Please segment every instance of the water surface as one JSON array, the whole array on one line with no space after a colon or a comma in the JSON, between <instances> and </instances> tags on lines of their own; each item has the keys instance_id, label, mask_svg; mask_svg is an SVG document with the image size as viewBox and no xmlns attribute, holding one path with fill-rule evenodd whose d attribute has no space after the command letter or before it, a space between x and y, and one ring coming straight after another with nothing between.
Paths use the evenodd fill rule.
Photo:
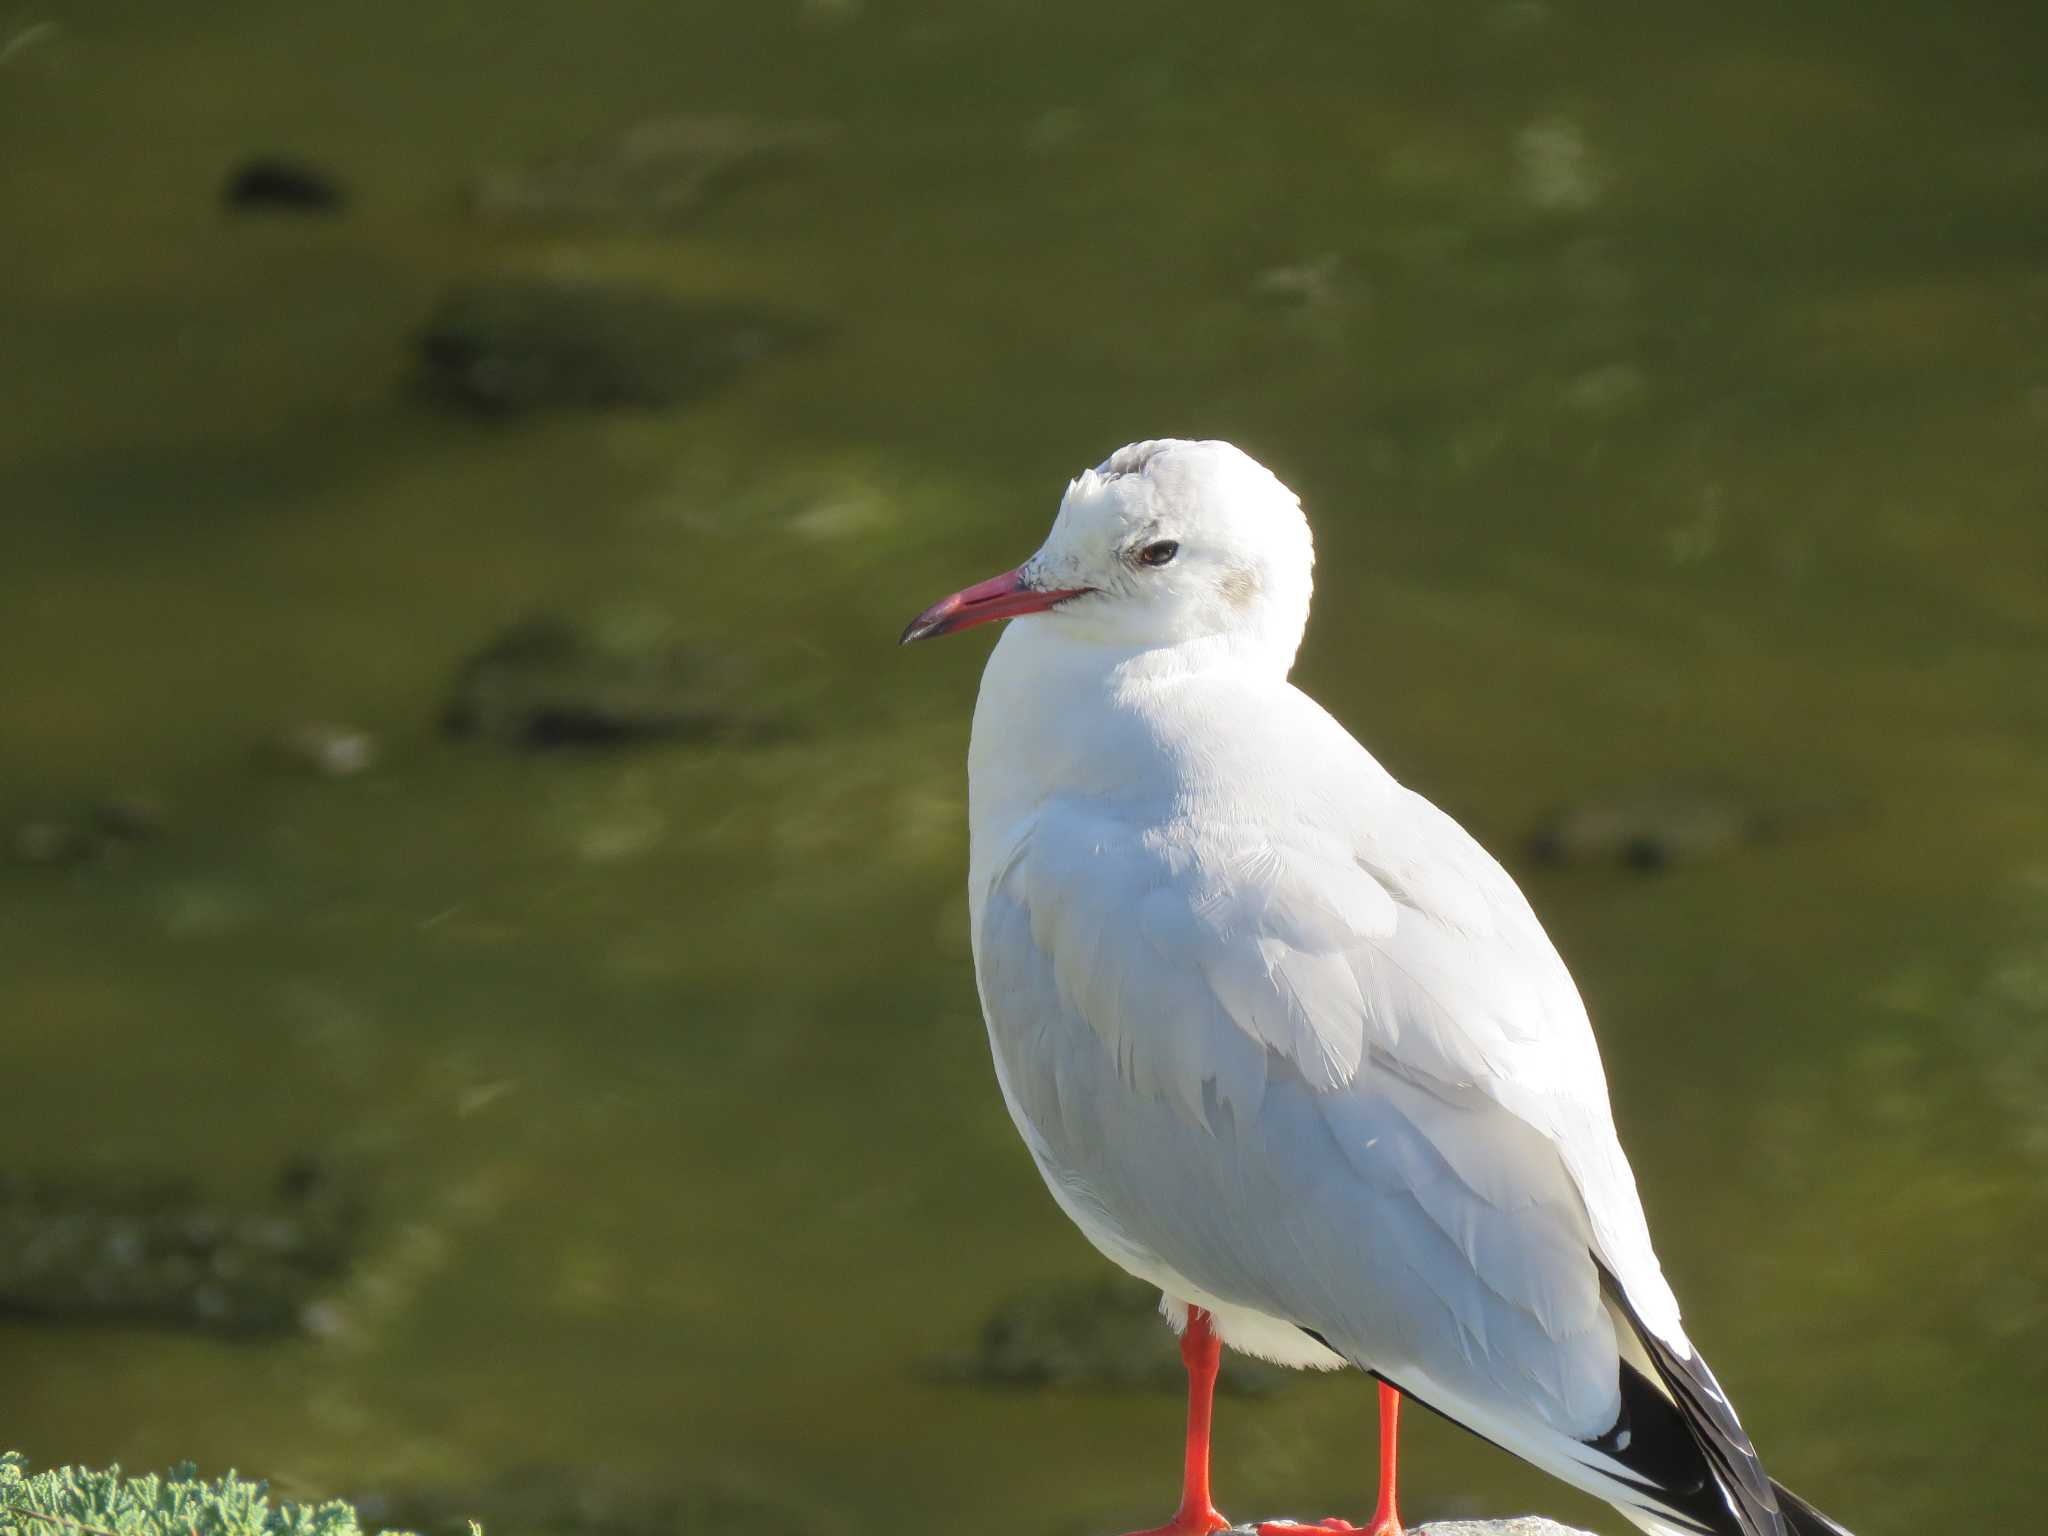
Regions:
<instances>
[{"instance_id":1,"label":"water surface","mask_svg":"<svg viewBox=\"0 0 2048 1536\"><path fill-rule=\"evenodd\" d=\"M1165 1396L985 1393L925 1371L1007 1297L1100 1274L1015 1144L987 1066L964 935L964 745L982 639L896 652L907 615L1034 548L1066 475L1135 436L1227 435L1300 490L1318 529L1320 599L1297 676L1406 779L1459 816L1521 876L1588 995L1666 1269L1773 1470L1864 1533L2023 1529L2038 1515L2048 1327L2048 288L2042 22L2027 6L1730 6L1662 15L1616 5L909 4L153 3L0 6L0 335L0 810L11 823L134 792L167 807L157 842L77 867L0 866L6 1029L0 1167L169 1168L248 1195L308 1150L365 1169L374 1190L368 1244L308 1338L265 1345L129 1329L0 1325L0 1437L44 1462L236 1465L296 1492L490 1484L542 1463L658 1490L710 1481L787 1503L822 1531L1104 1532L1159 1518L1172 1488L1179 1405ZM409 341L451 283L529 275L631 283L815 320L826 337L685 408L478 421L421 396ZM730 658L786 730L751 744L544 756L445 739L437 724L456 666L509 624L543 610ZM462 197L475 174L695 111L837 124L831 147L659 234L479 225ZM1224 1407L1217 1484L1228 1510L1358 1513L1370 1481L1370 1391L1353 1377ZM1784 836L1646 878L1618 867L1538 867L1524 840L1552 806L1633 786L1701 785L1786 817ZM1453 1429L1411 1427L1410 1513L1525 1510L1616 1522ZM229 168L255 152L301 154L345 177L352 201L329 218L228 218L217 201ZM266 767L257 745L301 719L347 720L381 739L377 771L337 783Z\"/></svg>"}]
</instances>

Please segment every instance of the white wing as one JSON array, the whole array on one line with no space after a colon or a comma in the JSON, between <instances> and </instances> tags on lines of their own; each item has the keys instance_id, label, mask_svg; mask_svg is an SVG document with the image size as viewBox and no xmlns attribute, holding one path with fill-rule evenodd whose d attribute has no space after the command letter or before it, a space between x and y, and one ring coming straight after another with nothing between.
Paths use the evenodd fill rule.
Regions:
<instances>
[{"instance_id":1,"label":"white wing","mask_svg":"<svg viewBox=\"0 0 2048 1536\"><path fill-rule=\"evenodd\" d=\"M1688 1352L1612 1125L1597 1053L1577 991L1512 880L1450 819L1396 785L1324 714L1297 694L1301 730L1334 781L1283 816L1170 804L1155 816L1098 799L1052 799L1020 829L978 892L977 961L991 1034L1011 1109L1061 1202L1112 1256L1141 1273L1181 1275L1210 1296L1289 1321L1506 1444L1541 1429L1583 1442L1611 1428L1619 1410L1617 1326L1602 1296L1601 1266L1616 1276L1635 1312L1679 1353Z\"/></svg>"}]
</instances>

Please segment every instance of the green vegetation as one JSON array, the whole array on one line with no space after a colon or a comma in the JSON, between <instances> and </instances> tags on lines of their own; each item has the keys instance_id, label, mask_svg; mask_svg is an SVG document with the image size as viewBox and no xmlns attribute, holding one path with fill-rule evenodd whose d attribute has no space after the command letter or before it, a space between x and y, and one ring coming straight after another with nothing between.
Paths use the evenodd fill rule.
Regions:
<instances>
[{"instance_id":1,"label":"green vegetation","mask_svg":"<svg viewBox=\"0 0 2048 1536\"><path fill-rule=\"evenodd\" d=\"M266 1482L245 1480L232 1471L216 1481L203 1479L191 1463L178 1464L165 1476L124 1477L117 1466L101 1472L68 1467L30 1475L18 1453L0 1454L0 1536L356 1536L361 1529L355 1509L339 1499L318 1504L270 1503ZM472 1536L480 1536L481 1527L471 1525Z\"/></svg>"}]
</instances>

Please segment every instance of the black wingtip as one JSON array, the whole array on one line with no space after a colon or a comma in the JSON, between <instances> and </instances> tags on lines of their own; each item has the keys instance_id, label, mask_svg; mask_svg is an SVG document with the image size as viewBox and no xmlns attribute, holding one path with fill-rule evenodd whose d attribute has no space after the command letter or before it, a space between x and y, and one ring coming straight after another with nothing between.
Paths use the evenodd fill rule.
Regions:
<instances>
[{"instance_id":1,"label":"black wingtip","mask_svg":"<svg viewBox=\"0 0 2048 1536\"><path fill-rule=\"evenodd\" d=\"M1780 1513L1793 1536L1854 1536L1846 1528L1773 1479L1771 1485L1777 1500Z\"/></svg>"},{"instance_id":2,"label":"black wingtip","mask_svg":"<svg viewBox=\"0 0 2048 1536\"><path fill-rule=\"evenodd\" d=\"M1615 1276L1601 1266L1604 1291L1643 1346L1665 1391L1661 1394L1643 1378L1640 1404L1648 1421L1662 1420L1657 1433L1636 1439L1626 1460L1656 1456L1663 1460L1692 1461L1706 1480L1688 1487L1668 1466L1653 1471L1650 1486L1660 1485L1661 1500L1705 1530L1736 1536L1809 1536L1790 1527L1751 1444L1724 1392L1697 1351L1682 1354L1642 1323ZM1623 1362L1624 1419L1616 1428L1623 1429L1630 1415L1629 1377L1641 1375ZM1687 1438L1694 1444L1689 1454L1682 1445ZM1834 1536L1823 1528L1810 1536ZM1596 1441L1611 1454L1617 1449Z\"/></svg>"}]
</instances>

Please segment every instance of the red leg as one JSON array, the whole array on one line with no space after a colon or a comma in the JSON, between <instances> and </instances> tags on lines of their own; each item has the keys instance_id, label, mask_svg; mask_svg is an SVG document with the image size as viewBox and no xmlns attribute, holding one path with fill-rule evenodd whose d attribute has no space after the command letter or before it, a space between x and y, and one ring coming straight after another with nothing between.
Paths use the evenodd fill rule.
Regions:
<instances>
[{"instance_id":1,"label":"red leg","mask_svg":"<svg viewBox=\"0 0 2048 1536\"><path fill-rule=\"evenodd\" d=\"M1370 1530L1373 1536L1404 1536L1396 1501L1399 1415L1402 1397L1397 1389L1382 1380L1378 1389L1379 1423L1379 1484L1375 1509Z\"/></svg>"},{"instance_id":2,"label":"red leg","mask_svg":"<svg viewBox=\"0 0 2048 1536\"><path fill-rule=\"evenodd\" d=\"M1214 1388L1220 1364L1220 1346L1208 1311L1191 1305L1181 1341L1181 1354L1187 1372L1189 1392L1183 1486L1179 1508L1169 1523L1129 1536L1208 1536L1229 1527L1230 1522L1215 1509L1210 1497L1209 1462Z\"/></svg>"},{"instance_id":3,"label":"red leg","mask_svg":"<svg viewBox=\"0 0 2048 1536\"><path fill-rule=\"evenodd\" d=\"M1306 1526L1293 1522L1264 1522L1258 1528L1259 1536L1299 1536L1303 1530L1336 1533L1340 1536L1405 1536L1396 1505L1396 1493L1400 1392L1382 1381L1378 1387L1379 1410L1379 1484L1375 1511L1370 1526L1358 1527L1340 1519L1328 1519Z\"/></svg>"}]
</instances>

